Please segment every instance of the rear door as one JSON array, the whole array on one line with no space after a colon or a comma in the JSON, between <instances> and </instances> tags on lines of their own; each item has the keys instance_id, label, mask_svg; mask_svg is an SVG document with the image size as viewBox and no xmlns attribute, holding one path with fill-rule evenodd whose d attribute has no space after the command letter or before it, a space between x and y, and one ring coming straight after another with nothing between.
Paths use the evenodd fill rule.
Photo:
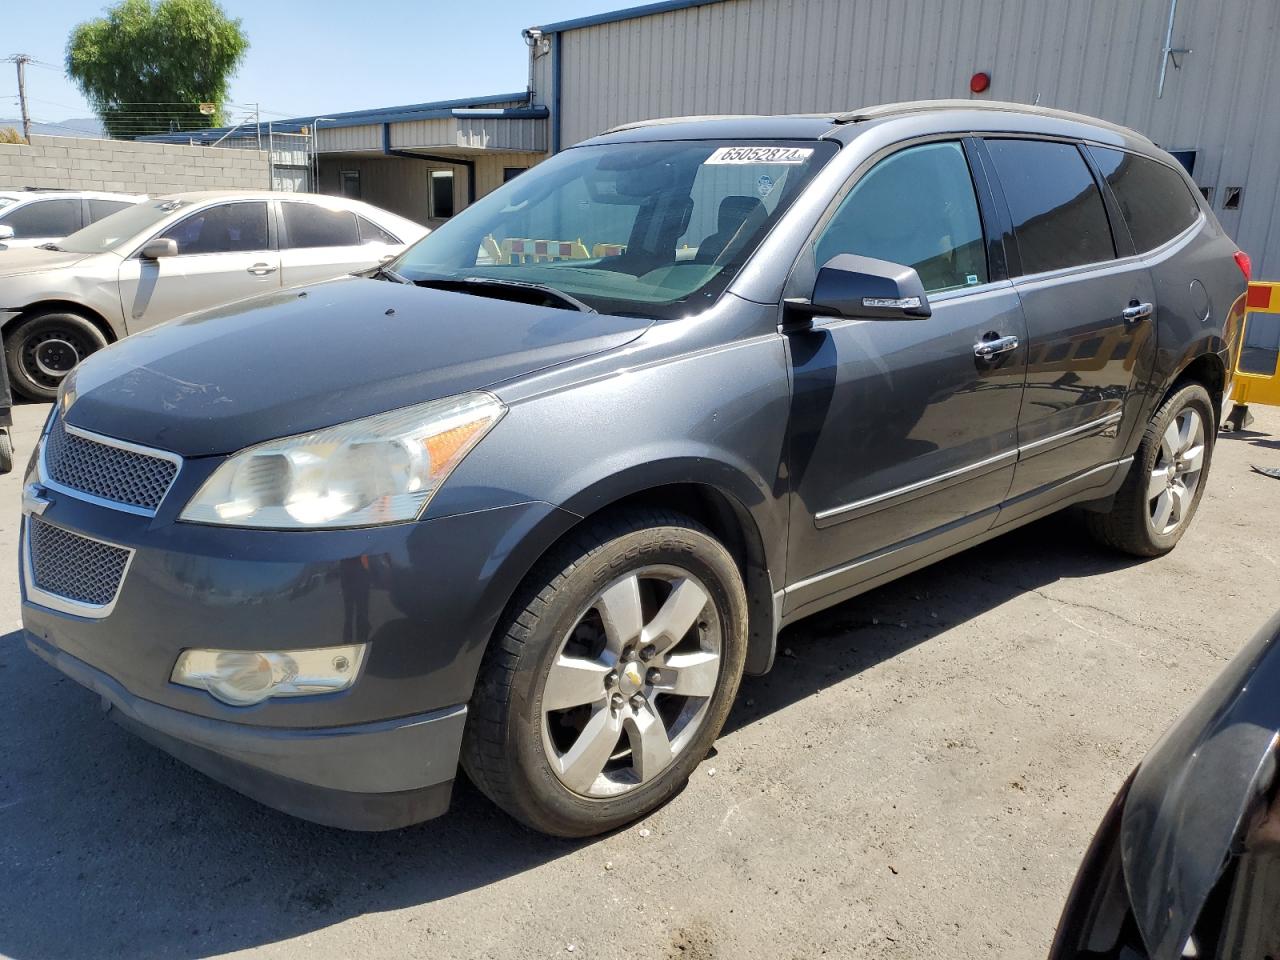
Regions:
<instances>
[{"instance_id":1,"label":"rear door","mask_svg":"<svg viewBox=\"0 0 1280 960\"><path fill-rule=\"evenodd\" d=\"M128 331L132 333L183 314L226 304L276 290L280 287L280 257L273 244L269 204L261 199L216 204L196 210L156 236L176 240L178 255L155 260L143 259L136 255L125 260L120 267L120 297Z\"/></svg>"},{"instance_id":2,"label":"rear door","mask_svg":"<svg viewBox=\"0 0 1280 960\"><path fill-rule=\"evenodd\" d=\"M1068 480L1082 489L1107 482L1142 414L1142 403L1155 358L1155 289L1145 263L1133 254L1122 225L1118 250L1110 221L1119 214L1109 207L1083 148L1074 142L1026 138L987 138L985 146L1011 222L1014 241L1010 267L1028 326L1029 346L1026 386L1018 427L1019 460L1010 494L1009 518L1040 508L1041 498L1062 496L1061 484Z\"/></svg>"},{"instance_id":3,"label":"rear door","mask_svg":"<svg viewBox=\"0 0 1280 960\"><path fill-rule=\"evenodd\" d=\"M353 211L302 201L281 201L282 220L281 255L283 283L287 287L328 279L371 267L390 258L396 250L382 238L390 236L369 222L362 233L359 219Z\"/></svg>"},{"instance_id":4,"label":"rear door","mask_svg":"<svg viewBox=\"0 0 1280 960\"><path fill-rule=\"evenodd\" d=\"M976 171L961 139L909 145L879 160L855 182L797 266L788 295L807 296L813 285L804 265L819 266L838 254L855 253L916 268L929 297L933 316L919 320L831 319L788 337L794 383L788 470L793 493L786 609L795 614L888 571L987 530L1009 486L1016 461L1016 429L1025 372L1025 330L1017 295L1006 278L999 240L988 242L982 225L993 220L981 170ZM976 353L984 341L1002 339L1009 349L986 359Z\"/></svg>"}]
</instances>

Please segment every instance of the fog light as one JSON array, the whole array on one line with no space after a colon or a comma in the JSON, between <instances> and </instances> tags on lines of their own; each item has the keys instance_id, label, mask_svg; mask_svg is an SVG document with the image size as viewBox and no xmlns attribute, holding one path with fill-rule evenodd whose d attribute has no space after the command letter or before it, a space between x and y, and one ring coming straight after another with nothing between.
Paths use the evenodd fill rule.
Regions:
<instances>
[{"instance_id":1,"label":"fog light","mask_svg":"<svg viewBox=\"0 0 1280 960\"><path fill-rule=\"evenodd\" d=\"M336 692L352 687L359 673L368 644L360 644L301 650L279 651L185 650L178 658L171 677L173 682L205 691L225 703L237 706L252 705L273 697L296 697Z\"/></svg>"}]
</instances>

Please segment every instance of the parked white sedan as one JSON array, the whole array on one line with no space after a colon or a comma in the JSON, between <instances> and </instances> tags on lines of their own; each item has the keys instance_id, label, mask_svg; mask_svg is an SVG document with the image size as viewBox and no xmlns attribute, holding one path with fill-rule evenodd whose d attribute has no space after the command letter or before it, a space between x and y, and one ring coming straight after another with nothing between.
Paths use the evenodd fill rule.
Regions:
<instances>
[{"instance_id":1,"label":"parked white sedan","mask_svg":"<svg viewBox=\"0 0 1280 960\"><path fill-rule=\"evenodd\" d=\"M0 323L11 384L31 399L52 399L62 378L84 357L115 340L174 317L298 285L377 266L427 234L426 227L356 200L310 194L206 192L177 194L139 203L46 247L0 252Z\"/></svg>"},{"instance_id":2,"label":"parked white sedan","mask_svg":"<svg viewBox=\"0 0 1280 960\"><path fill-rule=\"evenodd\" d=\"M148 198L142 195L89 191L36 190L0 190L0 250L31 247L59 240L81 229Z\"/></svg>"}]
</instances>

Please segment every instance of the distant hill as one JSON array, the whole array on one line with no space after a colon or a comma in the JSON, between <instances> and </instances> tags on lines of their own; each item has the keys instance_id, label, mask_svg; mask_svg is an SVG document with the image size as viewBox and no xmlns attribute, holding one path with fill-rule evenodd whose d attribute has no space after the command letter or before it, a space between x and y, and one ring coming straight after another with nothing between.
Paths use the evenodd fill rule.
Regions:
<instances>
[{"instance_id":1,"label":"distant hill","mask_svg":"<svg viewBox=\"0 0 1280 960\"><path fill-rule=\"evenodd\" d=\"M105 138L105 132L99 119L92 118L73 118L58 122L32 122L31 129L33 134L55 136ZM20 118L0 118L0 129L11 127L21 132L22 123Z\"/></svg>"}]
</instances>

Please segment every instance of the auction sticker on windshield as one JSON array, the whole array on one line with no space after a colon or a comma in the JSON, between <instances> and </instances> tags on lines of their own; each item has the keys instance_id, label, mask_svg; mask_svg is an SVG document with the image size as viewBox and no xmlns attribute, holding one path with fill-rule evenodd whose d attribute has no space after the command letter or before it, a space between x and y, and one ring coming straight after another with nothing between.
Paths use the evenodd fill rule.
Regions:
<instances>
[{"instance_id":1,"label":"auction sticker on windshield","mask_svg":"<svg viewBox=\"0 0 1280 960\"><path fill-rule=\"evenodd\" d=\"M813 148L774 146L732 146L718 148L703 162L708 165L729 164L800 164L808 160L813 153Z\"/></svg>"}]
</instances>

